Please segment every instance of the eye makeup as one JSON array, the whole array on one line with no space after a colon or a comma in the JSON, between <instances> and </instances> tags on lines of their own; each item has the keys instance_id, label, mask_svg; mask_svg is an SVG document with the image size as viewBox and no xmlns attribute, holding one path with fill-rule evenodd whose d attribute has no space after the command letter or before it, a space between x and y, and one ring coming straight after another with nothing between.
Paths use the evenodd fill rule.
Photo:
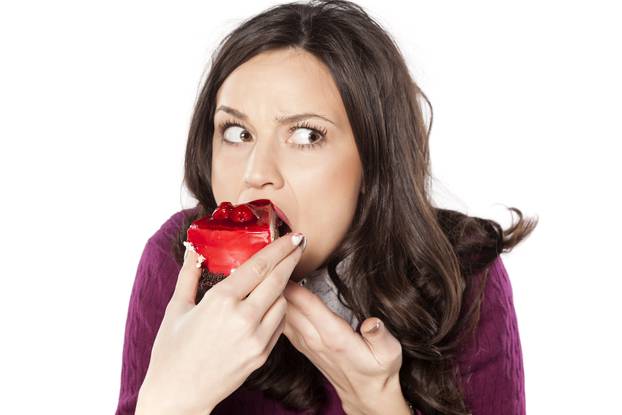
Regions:
<instances>
[{"instance_id":1,"label":"eye makeup","mask_svg":"<svg viewBox=\"0 0 622 415\"><path fill-rule=\"evenodd\" d=\"M310 144L293 144L298 148L302 150L308 150L315 149L321 146L325 143L326 139L325 139L327 132L326 128L311 125L308 121L301 121L290 127L288 131L291 134L297 129L301 128L308 129L321 137L316 141ZM226 120L218 125L218 131L221 138L221 141L228 145L237 146L243 143L230 142L224 139L224 133L230 126L237 126L247 131L249 130L240 122L232 120Z\"/></svg>"}]
</instances>

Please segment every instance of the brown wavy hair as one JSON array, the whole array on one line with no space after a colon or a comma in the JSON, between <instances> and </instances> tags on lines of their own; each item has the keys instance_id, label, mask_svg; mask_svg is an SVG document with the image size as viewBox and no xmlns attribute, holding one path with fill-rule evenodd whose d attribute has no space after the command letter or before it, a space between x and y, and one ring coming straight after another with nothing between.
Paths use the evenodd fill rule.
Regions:
<instances>
[{"instance_id":1,"label":"brown wavy hair","mask_svg":"<svg viewBox=\"0 0 622 415\"><path fill-rule=\"evenodd\" d=\"M359 199L353 223L341 245L324 263L343 300L361 322L372 315L381 318L390 332L401 342L403 353L400 381L404 396L427 415L439 414L468 415L458 375L455 353L466 335L473 333L478 321L480 305L489 267L500 253L508 252L535 228L538 219L524 219L520 209L508 208L518 214L518 221L505 230L497 222L434 206L430 196L431 181L429 139L433 119L430 101L413 80L398 47L387 32L358 5L347 1L312 1L307 3L295 2L274 6L243 22L223 39L212 56L210 69L194 106L185 156L185 185L198 201L196 208L187 215L173 247L176 259L181 266L187 228L192 221L211 213L217 205L211 189L211 143L217 91L229 74L237 67L261 52L282 48L300 48L316 56L329 68L339 90L353 131L363 167L363 195ZM259 390L291 409L319 412L327 400L320 371L282 335L264 365L250 375L241 387ZM351 265L344 275L337 275L336 266L346 255L352 255ZM422 102L428 105L431 121L425 125ZM465 300L468 291L474 290L475 299L467 309Z\"/></svg>"}]
</instances>

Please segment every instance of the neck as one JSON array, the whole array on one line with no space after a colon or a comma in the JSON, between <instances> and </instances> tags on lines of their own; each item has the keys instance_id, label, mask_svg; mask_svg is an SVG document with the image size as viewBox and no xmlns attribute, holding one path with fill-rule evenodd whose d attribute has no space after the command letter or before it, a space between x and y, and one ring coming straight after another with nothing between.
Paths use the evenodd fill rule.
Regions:
<instances>
[{"instance_id":1,"label":"neck","mask_svg":"<svg viewBox=\"0 0 622 415\"><path fill-rule=\"evenodd\" d=\"M350 309L349 309L338 299L338 291L329 274L326 266L313 271L299 280L300 285L303 286L321 298L325 305L347 322L352 326L354 330L357 330L359 322ZM345 268L349 263L349 257L339 262L336 268L338 276L342 276Z\"/></svg>"}]
</instances>

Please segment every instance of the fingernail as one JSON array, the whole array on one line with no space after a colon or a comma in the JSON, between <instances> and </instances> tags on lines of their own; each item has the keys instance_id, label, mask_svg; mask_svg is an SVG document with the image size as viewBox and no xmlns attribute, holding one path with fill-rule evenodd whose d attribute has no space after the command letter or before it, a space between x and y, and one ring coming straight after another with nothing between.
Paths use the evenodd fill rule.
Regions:
<instances>
[{"instance_id":1,"label":"fingernail","mask_svg":"<svg viewBox=\"0 0 622 415\"><path fill-rule=\"evenodd\" d=\"M292 237L291 239L294 246L298 246L304 238L304 237L305 236L300 233L295 233Z\"/></svg>"},{"instance_id":2,"label":"fingernail","mask_svg":"<svg viewBox=\"0 0 622 415\"><path fill-rule=\"evenodd\" d=\"M197 269L198 268L201 268L201 266L203 262L205 259L202 255L199 254L198 258L195 265Z\"/></svg>"},{"instance_id":3,"label":"fingernail","mask_svg":"<svg viewBox=\"0 0 622 415\"><path fill-rule=\"evenodd\" d=\"M190 242L184 240L183 245L186 247L184 255L184 261L186 261L190 251L194 251L194 248Z\"/></svg>"},{"instance_id":4,"label":"fingernail","mask_svg":"<svg viewBox=\"0 0 622 415\"><path fill-rule=\"evenodd\" d=\"M377 320L376 324L370 329L365 332L368 334L372 334L378 331L380 327L381 323L381 321L379 320Z\"/></svg>"}]
</instances>

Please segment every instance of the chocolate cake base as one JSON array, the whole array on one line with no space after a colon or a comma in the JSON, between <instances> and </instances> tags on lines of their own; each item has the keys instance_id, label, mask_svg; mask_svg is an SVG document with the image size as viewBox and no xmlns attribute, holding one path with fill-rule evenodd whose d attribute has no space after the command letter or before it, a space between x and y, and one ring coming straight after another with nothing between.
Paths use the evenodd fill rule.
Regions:
<instances>
[{"instance_id":1,"label":"chocolate cake base","mask_svg":"<svg viewBox=\"0 0 622 415\"><path fill-rule=\"evenodd\" d=\"M207 269L203 268L201 274L200 279L199 279L195 301L195 305L199 303L207 291L213 286L227 277L222 274L216 274L210 273Z\"/></svg>"}]
</instances>

